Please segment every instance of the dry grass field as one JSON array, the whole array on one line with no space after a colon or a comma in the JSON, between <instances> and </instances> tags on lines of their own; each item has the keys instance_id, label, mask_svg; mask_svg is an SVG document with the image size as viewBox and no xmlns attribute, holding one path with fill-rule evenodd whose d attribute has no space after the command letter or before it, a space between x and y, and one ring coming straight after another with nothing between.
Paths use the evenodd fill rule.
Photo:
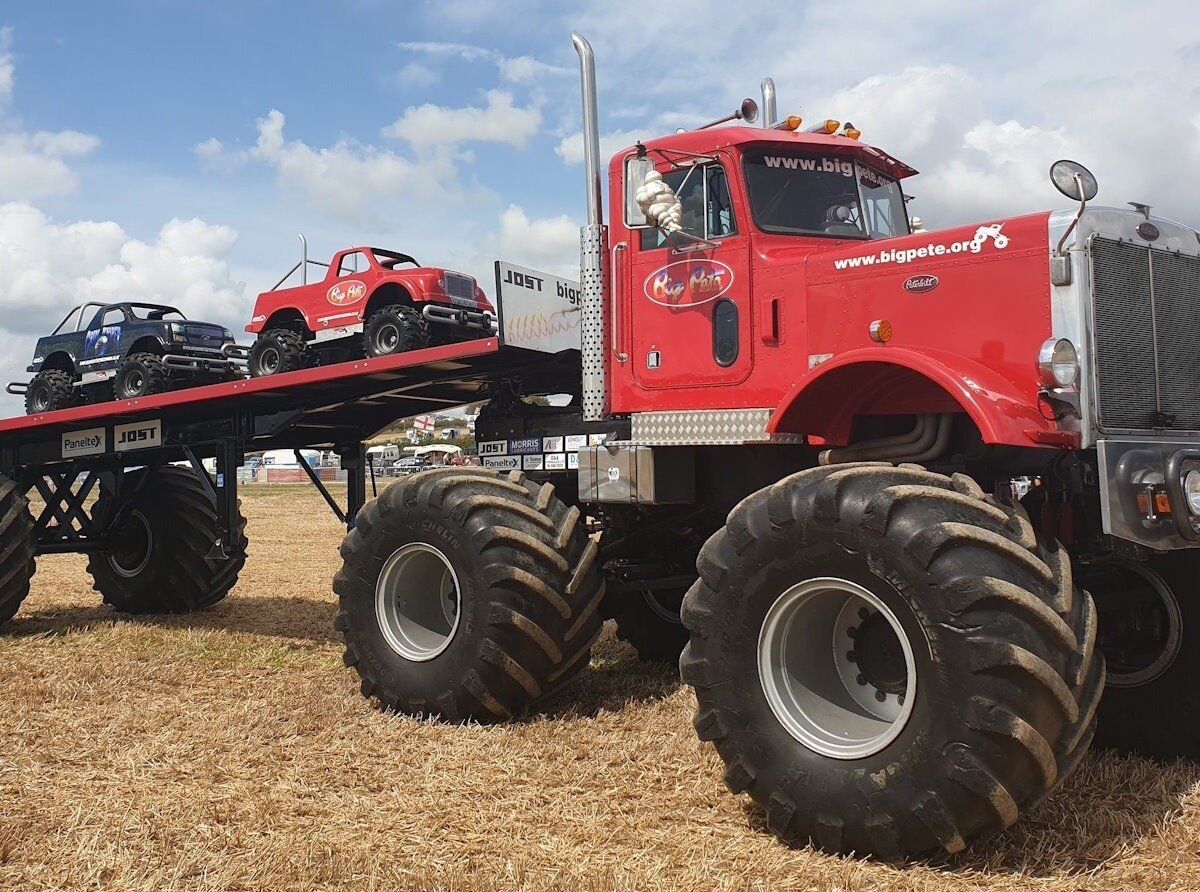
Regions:
<instances>
[{"instance_id":1,"label":"dry grass field","mask_svg":"<svg viewBox=\"0 0 1200 892\"><path fill-rule=\"evenodd\" d=\"M713 750L695 739L690 723L694 697L667 673L637 664L628 649L606 633L581 681L534 717L498 727L455 727L381 713L361 698L331 627L339 526L311 488L278 485L243 490L251 544L249 563L231 597L210 612L185 617L120 618L101 605L77 556L41 558L32 595L0 641L0 889L356 889L565 889L692 889L1113 890L1200 889L1200 767L1091 756L1062 792L1009 832L954 857L897 866L830 856L774 840L746 799L727 794Z\"/></svg>"}]
</instances>

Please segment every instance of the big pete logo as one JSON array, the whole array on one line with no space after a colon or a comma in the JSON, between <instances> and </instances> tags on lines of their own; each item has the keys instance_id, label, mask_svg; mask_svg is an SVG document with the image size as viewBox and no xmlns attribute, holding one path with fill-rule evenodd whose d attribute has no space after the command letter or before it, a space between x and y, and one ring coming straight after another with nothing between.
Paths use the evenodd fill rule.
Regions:
<instances>
[{"instance_id":1,"label":"big pete logo","mask_svg":"<svg viewBox=\"0 0 1200 892\"><path fill-rule=\"evenodd\" d=\"M702 305L716 299L729 290L734 280L733 270L727 265L719 261L689 259L670 263L654 271L644 281L644 292L651 302L668 307L686 307Z\"/></svg>"},{"instance_id":2,"label":"big pete logo","mask_svg":"<svg viewBox=\"0 0 1200 892\"><path fill-rule=\"evenodd\" d=\"M335 284L327 291L327 299L329 303L339 306L349 305L360 301L365 295L367 289L365 283L355 280Z\"/></svg>"}]
</instances>

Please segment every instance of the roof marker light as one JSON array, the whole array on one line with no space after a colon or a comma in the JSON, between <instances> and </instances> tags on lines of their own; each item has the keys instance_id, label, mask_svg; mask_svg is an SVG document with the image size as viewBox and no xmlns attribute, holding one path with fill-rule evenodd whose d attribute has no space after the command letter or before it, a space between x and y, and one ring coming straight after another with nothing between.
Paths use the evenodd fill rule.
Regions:
<instances>
[{"instance_id":1,"label":"roof marker light","mask_svg":"<svg viewBox=\"0 0 1200 892\"><path fill-rule=\"evenodd\" d=\"M861 131L855 127L851 122L846 122L842 131L841 135L853 140L858 140L861 136Z\"/></svg>"},{"instance_id":2,"label":"roof marker light","mask_svg":"<svg viewBox=\"0 0 1200 892\"><path fill-rule=\"evenodd\" d=\"M796 131L804 121L800 116L790 115L774 126L774 129L778 129L788 131Z\"/></svg>"},{"instance_id":3,"label":"roof marker light","mask_svg":"<svg viewBox=\"0 0 1200 892\"><path fill-rule=\"evenodd\" d=\"M810 126L804 132L834 134L838 129L841 122L831 119L826 119Z\"/></svg>"}]
</instances>

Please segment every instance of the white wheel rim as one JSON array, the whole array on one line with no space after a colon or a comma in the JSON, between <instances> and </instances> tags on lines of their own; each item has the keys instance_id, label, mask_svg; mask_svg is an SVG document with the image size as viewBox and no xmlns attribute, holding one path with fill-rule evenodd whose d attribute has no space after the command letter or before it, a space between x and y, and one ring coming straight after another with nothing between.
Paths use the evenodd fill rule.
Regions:
<instances>
[{"instance_id":1,"label":"white wheel rim","mask_svg":"<svg viewBox=\"0 0 1200 892\"><path fill-rule=\"evenodd\" d=\"M895 740L910 719L917 694L916 665L912 647L897 617L878 596L853 581L823 576L801 582L786 590L769 609L761 627L758 646L759 677L763 692L776 718L792 737L814 752L836 759L858 759L880 752Z\"/></svg>"},{"instance_id":2,"label":"white wheel rim","mask_svg":"<svg viewBox=\"0 0 1200 892\"><path fill-rule=\"evenodd\" d=\"M446 650L458 630L462 613L461 592L456 572L444 554L433 546L423 543L412 543L395 550L384 564L376 585L376 614L380 629L389 646L404 659L420 662L432 660Z\"/></svg>"}]
</instances>

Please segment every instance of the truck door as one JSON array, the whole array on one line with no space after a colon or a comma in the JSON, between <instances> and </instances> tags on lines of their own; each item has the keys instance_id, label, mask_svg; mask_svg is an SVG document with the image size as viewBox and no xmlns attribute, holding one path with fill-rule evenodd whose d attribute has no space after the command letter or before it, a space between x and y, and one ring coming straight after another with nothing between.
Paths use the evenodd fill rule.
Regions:
<instances>
[{"instance_id":1,"label":"truck door","mask_svg":"<svg viewBox=\"0 0 1200 892\"><path fill-rule=\"evenodd\" d=\"M632 234L627 293L631 340L630 360L636 383L647 389L726 385L744 381L752 367L752 353L748 226L738 219L731 200L726 168L718 162L664 172L663 178L676 192L682 205L684 230L704 242L675 235L674 243L656 229L643 229Z\"/></svg>"}]
</instances>

